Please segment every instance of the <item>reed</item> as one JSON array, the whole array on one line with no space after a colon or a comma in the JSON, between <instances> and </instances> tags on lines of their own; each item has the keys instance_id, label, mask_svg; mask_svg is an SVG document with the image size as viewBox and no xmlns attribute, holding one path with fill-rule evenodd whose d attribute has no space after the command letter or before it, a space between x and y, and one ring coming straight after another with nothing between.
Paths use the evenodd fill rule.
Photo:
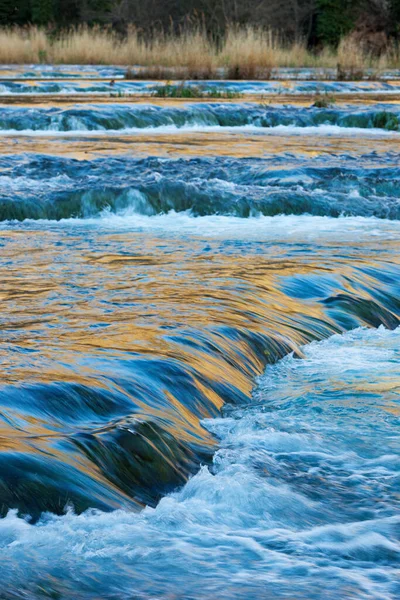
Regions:
<instances>
[{"instance_id":1,"label":"reed","mask_svg":"<svg viewBox=\"0 0 400 600\"><path fill-rule=\"evenodd\" d=\"M43 62L47 57L47 53L49 46L49 39L44 31L35 27L26 27L22 28L0 28L0 62L5 64L10 63L17 63L22 64Z\"/></svg>"},{"instance_id":2,"label":"reed","mask_svg":"<svg viewBox=\"0 0 400 600\"><path fill-rule=\"evenodd\" d=\"M254 79L269 78L273 69L277 64L276 60L275 62L277 45L274 36L271 32L267 32L250 27L240 28L230 28L227 34L225 42L219 57L222 65L226 70L228 79Z\"/></svg>"},{"instance_id":3,"label":"reed","mask_svg":"<svg viewBox=\"0 0 400 600\"><path fill-rule=\"evenodd\" d=\"M90 29L86 27L80 27L62 33L59 37L54 40L49 40L48 49L48 55L51 62L61 64L121 64L121 55L122 45L120 41L112 31L96 28Z\"/></svg>"},{"instance_id":4,"label":"reed","mask_svg":"<svg viewBox=\"0 0 400 600\"><path fill-rule=\"evenodd\" d=\"M122 39L109 29L81 27L63 32L55 37L42 29L33 26L20 28L0 28L0 62L23 64L44 62L58 64L109 64L132 66L131 76L162 79L181 78L200 79L221 78L244 79L266 79L271 77L273 68L284 67L299 68L303 67L338 68L338 76L343 79L360 78L370 69L377 73L384 68L400 68L400 53L397 47L389 48L387 53L378 59L373 58L351 35L341 41L338 50L324 49L317 53L311 53L301 41L288 45L275 33L257 28L230 26L223 43L215 45L201 28L185 29L178 35L170 33L158 33L145 40L134 27L130 28L126 37ZM141 65L140 74L133 67Z\"/></svg>"}]
</instances>

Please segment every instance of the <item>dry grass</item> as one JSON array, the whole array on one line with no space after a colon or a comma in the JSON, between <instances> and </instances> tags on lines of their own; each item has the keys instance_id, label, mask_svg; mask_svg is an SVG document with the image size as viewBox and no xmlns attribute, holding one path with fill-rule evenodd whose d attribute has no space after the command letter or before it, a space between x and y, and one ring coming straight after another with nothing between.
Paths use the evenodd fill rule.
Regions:
<instances>
[{"instance_id":1,"label":"dry grass","mask_svg":"<svg viewBox=\"0 0 400 600\"><path fill-rule=\"evenodd\" d=\"M196 79L221 78L244 79L269 79L274 67L300 67L338 68L338 76L343 79L360 78L370 67L377 72L388 67L400 67L400 57L398 49L392 48L378 60L373 58L350 36L342 41L336 53L327 49L313 55L301 42L287 46L274 33L252 27L239 28L231 26L224 42L218 49L200 28L182 32L179 36L168 34L159 34L145 42L134 28L130 30L126 38L121 39L110 30L83 27L65 32L54 39L43 30L33 27L0 29L0 63L13 63L96 64L135 65L143 66L140 76L162 79L176 77Z\"/></svg>"},{"instance_id":2,"label":"dry grass","mask_svg":"<svg viewBox=\"0 0 400 600\"><path fill-rule=\"evenodd\" d=\"M272 33L248 27L243 29L233 28L228 32L225 43L219 58L222 64L226 68L228 79L254 79L269 78L273 68L277 65L276 58L276 51L277 45Z\"/></svg>"},{"instance_id":3,"label":"dry grass","mask_svg":"<svg viewBox=\"0 0 400 600\"><path fill-rule=\"evenodd\" d=\"M120 57L121 43L112 32L97 29L89 30L86 26L78 29L69 31L64 33L57 39L48 45L48 57L51 62L61 64L112 64L117 60L116 64L120 63Z\"/></svg>"},{"instance_id":4,"label":"dry grass","mask_svg":"<svg viewBox=\"0 0 400 600\"><path fill-rule=\"evenodd\" d=\"M44 57L49 45L49 41L44 31L33 26L28 28L4 28L0 29L0 63L16 63L23 64L40 62Z\"/></svg>"},{"instance_id":5,"label":"dry grass","mask_svg":"<svg viewBox=\"0 0 400 600\"><path fill-rule=\"evenodd\" d=\"M317 55L310 52L303 43L299 42L289 45L285 44L279 36L273 32L251 27L241 28L232 27L228 32L225 44L218 58L220 65L225 67L232 77L253 79L264 78L276 67L289 67L293 68L312 67L336 67L334 54L327 52Z\"/></svg>"},{"instance_id":6,"label":"dry grass","mask_svg":"<svg viewBox=\"0 0 400 600\"><path fill-rule=\"evenodd\" d=\"M338 78L342 80L352 80L362 78L365 70L377 65L373 65L373 60L351 36L349 36L340 42L337 53L337 60Z\"/></svg>"},{"instance_id":7,"label":"dry grass","mask_svg":"<svg viewBox=\"0 0 400 600\"><path fill-rule=\"evenodd\" d=\"M188 77L193 78L209 78L214 75L218 66L218 60L217 53L213 45L202 31L197 30L183 32L179 37L171 35L158 36L151 41L146 47L147 51L147 55L144 62L138 64L149 66L160 66L166 68L181 66L185 69Z\"/></svg>"}]
</instances>

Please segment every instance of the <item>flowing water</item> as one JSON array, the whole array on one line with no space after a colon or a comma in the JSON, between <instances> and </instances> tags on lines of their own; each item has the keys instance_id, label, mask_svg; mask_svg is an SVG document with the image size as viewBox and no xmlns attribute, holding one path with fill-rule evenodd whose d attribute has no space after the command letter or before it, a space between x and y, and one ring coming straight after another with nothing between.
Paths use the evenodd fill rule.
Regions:
<instances>
[{"instance_id":1,"label":"flowing water","mask_svg":"<svg viewBox=\"0 0 400 600\"><path fill-rule=\"evenodd\" d=\"M327 109L241 102L101 104L0 106L0 266L2 311L0 317L0 599L204 599L223 600L364 598L384 600L400 598L400 442L400 253L399 105L394 101L379 104L359 99ZM94 68L92 77L110 75Z\"/></svg>"}]
</instances>

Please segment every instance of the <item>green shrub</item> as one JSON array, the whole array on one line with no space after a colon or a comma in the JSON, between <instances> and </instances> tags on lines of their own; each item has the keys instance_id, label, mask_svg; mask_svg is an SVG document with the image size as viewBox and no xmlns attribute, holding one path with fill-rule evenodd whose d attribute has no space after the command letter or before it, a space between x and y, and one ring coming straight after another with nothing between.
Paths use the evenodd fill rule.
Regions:
<instances>
[{"instance_id":1,"label":"green shrub","mask_svg":"<svg viewBox=\"0 0 400 600\"><path fill-rule=\"evenodd\" d=\"M347 34L353 29L355 22L355 15L361 0L317 0L317 36L322 44L337 47L341 38Z\"/></svg>"},{"instance_id":2,"label":"green shrub","mask_svg":"<svg viewBox=\"0 0 400 600\"><path fill-rule=\"evenodd\" d=\"M379 128L388 130L393 131L399 131L400 126L399 118L394 114L386 111L382 111L374 115L373 121L373 125L375 128Z\"/></svg>"},{"instance_id":3,"label":"green shrub","mask_svg":"<svg viewBox=\"0 0 400 600\"><path fill-rule=\"evenodd\" d=\"M182 84L176 85L167 84L154 87L151 92L152 97L165 98L185 98L189 99L202 98L225 99L231 99L238 98L242 95L234 91L219 89L204 89L198 86L194 86Z\"/></svg>"},{"instance_id":4,"label":"green shrub","mask_svg":"<svg viewBox=\"0 0 400 600\"><path fill-rule=\"evenodd\" d=\"M336 103L336 97L326 92L323 94L317 93L315 97L315 100L313 104L313 107L318 108L322 108L324 109L329 108Z\"/></svg>"}]
</instances>

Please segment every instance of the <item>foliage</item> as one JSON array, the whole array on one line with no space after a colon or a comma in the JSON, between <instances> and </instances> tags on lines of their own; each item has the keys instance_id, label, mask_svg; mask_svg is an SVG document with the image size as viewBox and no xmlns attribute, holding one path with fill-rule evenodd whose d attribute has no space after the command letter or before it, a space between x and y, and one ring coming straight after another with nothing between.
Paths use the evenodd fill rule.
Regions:
<instances>
[{"instance_id":1,"label":"foliage","mask_svg":"<svg viewBox=\"0 0 400 600\"><path fill-rule=\"evenodd\" d=\"M326 92L322 94L320 93L316 93L314 104L313 102L313 107L318 108L324 109L332 107L336 102L336 100L335 96Z\"/></svg>"},{"instance_id":2,"label":"foliage","mask_svg":"<svg viewBox=\"0 0 400 600\"><path fill-rule=\"evenodd\" d=\"M305 40L308 45L337 47L341 39L364 20L368 22L368 31L382 31L382 22L386 35L400 37L400 0L270 0L266 1L254 0L0 0L0 25L21 25L33 23L43 26L52 25L52 30L77 25L109 25L120 35L126 35L132 24L145 39L155 35L180 34L188 29L203 29L209 38L218 45L223 44L233 26L244 28L249 27L278 32L283 41L293 43ZM234 65L231 77L244 77L243 73L236 73L239 67Z\"/></svg>"},{"instance_id":3,"label":"foliage","mask_svg":"<svg viewBox=\"0 0 400 600\"><path fill-rule=\"evenodd\" d=\"M356 0L317 0L317 35L318 39L322 44L337 47L341 39L353 29L355 22L356 6L360 3Z\"/></svg>"},{"instance_id":4,"label":"foliage","mask_svg":"<svg viewBox=\"0 0 400 600\"><path fill-rule=\"evenodd\" d=\"M382 111L374 115L373 122L373 127L378 128L385 129L391 131L398 131L400 128L400 122L398 117L394 114L386 111Z\"/></svg>"},{"instance_id":5,"label":"foliage","mask_svg":"<svg viewBox=\"0 0 400 600\"><path fill-rule=\"evenodd\" d=\"M81 8L82 4L81 0L54 0L54 17L57 24L61 26L69 26L78 24L81 20Z\"/></svg>"},{"instance_id":6,"label":"foliage","mask_svg":"<svg viewBox=\"0 0 400 600\"><path fill-rule=\"evenodd\" d=\"M390 18L394 32L395 34L400 35L400 0L391 0L390 3Z\"/></svg>"},{"instance_id":7,"label":"foliage","mask_svg":"<svg viewBox=\"0 0 400 600\"><path fill-rule=\"evenodd\" d=\"M54 20L54 4L53 0L31 0L32 22L39 25L46 25Z\"/></svg>"},{"instance_id":8,"label":"foliage","mask_svg":"<svg viewBox=\"0 0 400 600\"><path fill-rule=\"evenodd\" d=\"M0 25L20 24L20 25L30 21L31 19L31 15L30 0L0 0Z\"/></svg>"},{"instance_id":9,"label":"foliage","mask_svg":"<svg viewBox=\"0 0 400 600\"><path fill-rule=\"evenodd\" d=\"M167 84L154 87L151 93L152 97L165 98L184 98L188 99L201 98L226 99L233 99L242 96L239 93L227 90L213 89L205 89L198 86L186 85L184 83L177 85Z\"/></svg>"}]
</instances>

